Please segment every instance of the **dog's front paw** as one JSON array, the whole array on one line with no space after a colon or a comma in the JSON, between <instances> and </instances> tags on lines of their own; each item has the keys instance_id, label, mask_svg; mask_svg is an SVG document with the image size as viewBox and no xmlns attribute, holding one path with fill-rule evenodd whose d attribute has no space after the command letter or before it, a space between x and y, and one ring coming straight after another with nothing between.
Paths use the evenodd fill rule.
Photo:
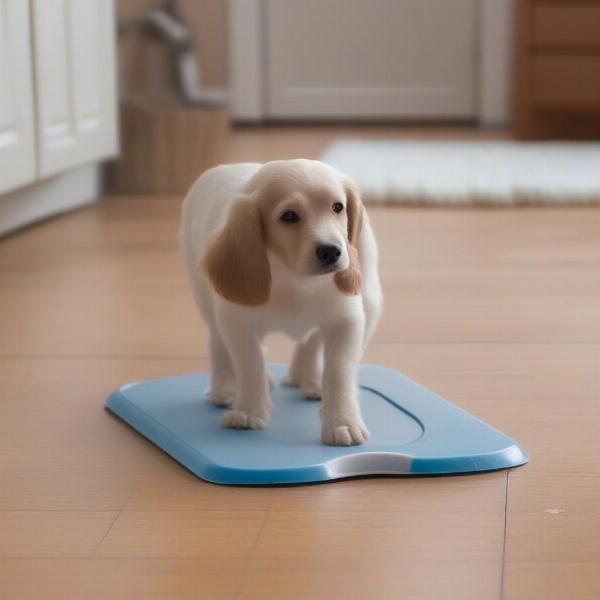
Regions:
<instances>
[{"instance_id":1,"label":"dog's front paw","mask_svg":"<svg viewBox=\"0 0 600 600\"><path fill-rule=\"evenodd\" d=\"M232 405L235 399L236 395L236 391L224 389L224 390L214 388L209 390L205 393L205 397L208 401L217 406L223 407L227 407Z\"/></svg>"},{"instance_id":2,"label":"dog's front paw","mask_svg":"<svg viewBox=\"0 0 600 600\"><path fill-rule=\"evenodd\" d=\"M263 429L266 427L268 420L268 415L266 414L259 415L255 414L251 414L245 411L239 410L228 410L223 416L221 420L221 426L225 428L240 429Z\"/></svg>"},{"instance_id":3,"label":"dog's front paw","mask_svg":"<svg viewBox=\"0 0 600 600\"><path fill-rule=\"evenodd\" d=\"M322 442L327 445L344 446L360 445L367 442L369 438L369 433L362 419L359 417L352 419L338 419L324 422L322 426Z\"/></svg>"}]
</instances>

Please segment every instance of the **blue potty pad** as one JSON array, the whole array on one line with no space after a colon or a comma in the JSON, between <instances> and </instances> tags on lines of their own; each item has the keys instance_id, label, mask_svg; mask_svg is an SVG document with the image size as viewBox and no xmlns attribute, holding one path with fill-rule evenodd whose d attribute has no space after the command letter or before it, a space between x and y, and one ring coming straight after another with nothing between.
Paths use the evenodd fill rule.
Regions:
<instances>
[{"instance_id":1,"label":"blue potty pad","mask_svg":"<svg viewBox=\"0 0 600 600\"><path fill-rule=\"evenodd\" d=\"M427 475L476 472L514 467L528 462L528 455L514 440L396 371L376 365L360 365L358 376L362 414L372 437L365 445L348 447L324 446L320 440L319 401L302 399L298 389L277 385L271 390L274 408L268 427L264 430L234 430L221 428L219 422L224 410L204 400L204 393L210 386L210 373L175 376L127 384L111 394L106 407L203 480L223 484L289 484L325 481L354 476L381 475ZM281 379L287 370L284 364L269 365L277 381Z\"/></svg>"}]
</instances>

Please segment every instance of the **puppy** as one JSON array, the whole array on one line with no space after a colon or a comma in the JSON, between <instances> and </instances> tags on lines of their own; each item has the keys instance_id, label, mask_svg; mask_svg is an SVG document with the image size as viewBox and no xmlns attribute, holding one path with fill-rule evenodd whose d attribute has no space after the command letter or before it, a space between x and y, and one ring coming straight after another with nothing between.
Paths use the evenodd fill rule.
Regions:
<instances>
[{"instance_id":1,"label":"puppy","mask_svg":"<svg viewBox=\"0 0 600 600\"><path fill-rule=\"evenodd\" d=\"M212 382L207 398L219 406L230 407L221 420L223 427L259 429L266 427L272 408L261 342L266 334L277 330L299 341L284 384L298 386L306 398L321 398L322 442L332 445L354 445L366 442L369 435L357 401L356 367L379 319L382 297L377 264L379 251L364 207L355 186L336 170L320 162L301 159L262 164L248 163L217 166L203 174L193 185L183 204L181 238L182 248L195 300L209 327Z\"/></svg>"}]
</instances>

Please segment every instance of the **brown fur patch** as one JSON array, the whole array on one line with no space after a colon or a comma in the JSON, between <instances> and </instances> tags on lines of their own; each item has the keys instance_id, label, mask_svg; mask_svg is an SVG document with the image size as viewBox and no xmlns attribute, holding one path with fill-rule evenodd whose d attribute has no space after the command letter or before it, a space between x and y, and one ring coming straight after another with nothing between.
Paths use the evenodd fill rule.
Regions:
<instances>
[{"instance_id":1,"label":"brown fur patch","mask_svg":"<svg viewBox=\"0 0 600 600\"><path fill-rule=\"evenodd\" d=\"M256 201L249 199L235 202L226 224L209 247L204 258L203 266L210 281L217 293L229 301L246 306L257 306L265 303L269 300L271 285L271 274L265 246L261 220Z\"/></svg>"},{"instance_id":2,"label":"brown fur patch","mask_svg":"<svg viewBox=\"0 0 600 600\"><path fill-rule=\"evenodd\" d=\"M343 271L336 273L334 280L336 285L340 291L349 295L355 295L360 293L362 285L362 274L360 268L360 263L358 249L358 241L363 223L363 214L364 208L358 191L355 185L350 182L346 182L347 209L348 229L348 251L350 262L349 267Z\"/></svg>"},{"instance_id":3,"label":"brown fur patch","mask_svg":"<svg viewBox=\"0 0 600 600\"><path fill-rule=\"evenodd\" d=\"M346 269L335 274L334 280L336 285L341 292L350 295L355 295L360 293L362 285L362 275L359 262L357 249L350 245L348 249L350 261L350 266Z\"/></svg>"}]
</instances>

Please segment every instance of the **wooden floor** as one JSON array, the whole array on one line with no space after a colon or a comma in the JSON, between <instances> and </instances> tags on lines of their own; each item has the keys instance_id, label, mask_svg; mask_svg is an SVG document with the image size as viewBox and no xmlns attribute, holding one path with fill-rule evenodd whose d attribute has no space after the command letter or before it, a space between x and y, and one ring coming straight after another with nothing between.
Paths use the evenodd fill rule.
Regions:
<instances>
[{"instance_id":1,"label":"wooden floor","mask_svg":"<svg viewBox=\"0 0 600 600\"><path fill-rule=\"evenodd\" d=\"M515 471L440 478L369 479L300 487L234 488L215 486L197 479L102 408L108 392L127 381L206 369L205 329L195 311L176 249L180 198L108 198L97 205L49 221L0 240L0 599L17 599L298 599L597 600L600 596L600 211L592 208L466 209L373 208L370 213L381 248L381 269L386 301L384 316L366 359L399 369L515 437L531 452L531 464ZM303 154L314 157L338 129L271 129L236 133L231 159L259 160ZM284 339L274 338L270 357L285 360L291 348ZM378 132L367 128L350 133L372 136ZM402 130L399 135L429 135Z\"/></svg>"}]
</instances>

